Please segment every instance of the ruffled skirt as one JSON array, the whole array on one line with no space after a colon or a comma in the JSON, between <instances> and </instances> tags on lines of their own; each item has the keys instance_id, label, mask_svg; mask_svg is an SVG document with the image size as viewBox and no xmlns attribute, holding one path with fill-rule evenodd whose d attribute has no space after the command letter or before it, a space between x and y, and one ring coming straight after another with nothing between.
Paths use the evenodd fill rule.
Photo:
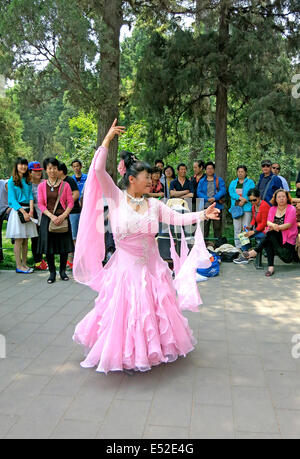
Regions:
<instances>
[{"instance_id":1,"label":"ruffled skirt","mask_svg":"<svg viewBox=\"0 0 300 459\"><path fill-rule=\"evenodd\" d=\"M86 350L86 358L80 365L85 368L97 367L97 371L107 373L111 371L121 371L125 369L133 369L137 371L147 371L153 366L174 361L180 356L185 356L193 349L196 342L186 319L182 314L179 308L172 279L172 273L165 262L158 256L154 262L143 264L137 260L134 264L130 258L127 263L119 264L123 258L118 256L118 250L106 266L104 271L102 287L95 302L95 308L77 325L73 338L78 343L84 346Z\"/></svg>"},{"instance_id":2,"label":"ruffled skirt","mask_svg":"<svg viewBox=\"0 0 300 459\"><path fill-rule=\"evenodd\" d=\"M17 210L12 209L9 215L6 232L6 239L24 239L33 238L38 236L37 227L35 223L31 222L21 223Z\"/></svg>"}]
</instances>

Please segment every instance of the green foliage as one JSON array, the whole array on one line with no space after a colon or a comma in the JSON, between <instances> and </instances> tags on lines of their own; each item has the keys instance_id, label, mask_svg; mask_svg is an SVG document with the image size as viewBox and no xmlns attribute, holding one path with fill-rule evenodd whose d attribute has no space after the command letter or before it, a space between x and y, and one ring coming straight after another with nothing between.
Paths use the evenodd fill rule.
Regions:
<instances>
[{"instance_id":1,"label":"green foliage","mask_svg":"<svg viewBox=\"0 0 300 459\"><path fill-rule=\"evenodd\" d=\"M67 152L62 152L59 156L64 163L70 168L72 160L78 157L82 161L83 167L83 171L87 172L95 152L97 137L97 126L93 114L86 114L81 110L78 115L69 119L69 126L71 139L73 147L71 151Z\"/></svg>"},{"instance_id":2,"label":"green foliage","mask_svg":"<svg viewBox=\"0 0 300 459\"><path fill-rule=\"evenodd\" d=\"M119 151L126 150L134 153L140 158L145 160L149 158L148 146L145 140L147 133L146 127L142 124L134 123L127 127L126 131L119 139Z\"/></svg>"},{"instance_id":3,"label":"green foliage","mask_svg":"<svg viewBox=\"0 0 300 459\"><path fill-rule=\"evenodd\" d=\"M31 154L30 150L22 140L23 124L14 108L13 104L9 98L0 98L0 177L10 176L14 160L18 156L23 156L29 158L30 160Z\"/></svg>"},{"instance_id":4,"label":"green foliage","mask_svg":"<svg viewBox=\"0 0 300 459\"><path fill-rule=\"evenodd\" d=\"M55 134L61 114L64 109L63 93L62 92L63 84L57 72L51 72L49 68L45 68L41 73L35 71L33 67L26 67L16 73L17 81L13 88L8 93L9 97L13 100L17 110L23 122L24 126L23 140L31 147L35 159L41 161L47 156L55 156L63 147L61 143L61 139L57 139Z\"/></svg>"}]
</instances>

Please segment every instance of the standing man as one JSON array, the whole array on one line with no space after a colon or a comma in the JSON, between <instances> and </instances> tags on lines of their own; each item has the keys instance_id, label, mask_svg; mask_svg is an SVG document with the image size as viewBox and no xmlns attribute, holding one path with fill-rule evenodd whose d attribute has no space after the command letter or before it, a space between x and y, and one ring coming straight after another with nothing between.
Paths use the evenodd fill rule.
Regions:
<instances>
[{"instance_id":1,"label":"standing man","mask_svg":"<svg viewBox=\"0 0 300 459\"><path fill-rule=\"evenodd\" d=\"M77 183L77 184L79 191L79 200L80 200L85 183L87 179L87 174L82 173L82 164L80 160L78 159L76 159L72 161L71 166L74 172L74 174L72 177Z\"/></svg>"},{"instance_id":2,"label":"standing man","mask_svg":"<svg viewBox=\"0 0 300 459\"><path fill-rule=\"evenodd\" d=\"M187 166L182 163L177 167L178 177L171 182L170 187L170 198L192 198L193 196L193 189L190 180L188 180L186 176L187 172Z\"/></svg>"},{"instance_id":3,"label":"standing man","mask_svg":"<svg viewBox=\"0 0 300 459\"><path fill-rule=\"evenodd\" d=\"M224 208L225 199L226 193L226 188L224 180L222 178L215 175L215 165L212 161L208 161L205 166L206 176L201 179L198 185L197 192L197 197L204 199L204 207L205 209L215 202L216 202L216 208L220 209L220 220L213 221L214 238L219 240L222 236L222 212ZM210 221L205 219L204 226L204 237L206 240L209 236L210 226Z\"/></svg>"},{"instance_id":4,"label":"standing man","mask_svg":"<svg viewBox=\"0 0 300 459\"><path fill-rule=\"evenodd\" d=\"M205 163L201 160L198 160L194 162L193 167L194 175L192 179L191 177L191 182L193 190L192 209L193 212L200 210L197 206L197 191L198 185L200 181L204 176Z\"/></svg>"},{"instance_id":5,"label":"standing man","mask_svg":"<svg viewBox=\"0 0 300 459\"><path fill-rule=\"evenodd\" d=\"M272 169L272 164L270 160L263 160L261 163L262 170L257 187L259 190L261 195L261 199L267 202L272 207L271 201L274 194L276 190L282 188L282 184L281 180L277 176L273 174Z\"/></svg>"},{"instance_id":6,"label":"standing man","mask_svg":"<svg viewBox=\"0 0 300 459\"><path fill-rule=\"evenodd\" d=\"M204 161L200 160L198 160L194 162L193 167L194 175L190 182L192 183L194 190L194 196L197 197L197 190L199 182L204 176L205 165Z\"/></svg>"},{"instance_id":7,"label":"standing man","mask_svg":"<svg viewBox=\"0 0 300 459\"><path fill-rule=\"evenodd\" d=\"M163 160L159 159L158 158L155 162L155 167L161 170L162 172L164 168L164 164Z\"/></svg>"},{"instance_id":8,"label":"standing man","mask_svg":"<svg viewBox=\"0 0 300 459\"><path fill-rule=\"evenodd\" d=\"M277 162L273 163L272 164L272 173L278 177L281 180L284 191L285 190L290 192L288 183L286 179L280 175L279 175L281 167L280 167L279 163L275 163Z\"/></svg>"},{"instance_id":9,"label":"standing man","mask_svg":"<svg viewBox=\"0 0 300 459\"><path fill-rule=\"evenodd\" d=\"M155 162L155 168L160 169L162 173L160 180L160 182L161 182L164 187L165 185L165 176L163 172L164 168L164 164L163 160L159 159L158 158Z\"/></svg>"}]
</instances>

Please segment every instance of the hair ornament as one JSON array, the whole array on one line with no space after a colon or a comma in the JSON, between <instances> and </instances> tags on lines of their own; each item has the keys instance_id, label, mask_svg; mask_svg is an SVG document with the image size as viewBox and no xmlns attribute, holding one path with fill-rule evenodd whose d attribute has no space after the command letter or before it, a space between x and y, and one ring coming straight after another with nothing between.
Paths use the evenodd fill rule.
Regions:
<instances>
[{"instance_id":1,"label":"hair ornament","mask_svg":"<svg viewBox=\"0 0 300 459\"><path fill-rule=\"evenodd\" d=\"M126 168L124 160L121 160L119 163L118 167L118 171L122 177L124 176L126 172Z\"/></svg>"}]
</instances>

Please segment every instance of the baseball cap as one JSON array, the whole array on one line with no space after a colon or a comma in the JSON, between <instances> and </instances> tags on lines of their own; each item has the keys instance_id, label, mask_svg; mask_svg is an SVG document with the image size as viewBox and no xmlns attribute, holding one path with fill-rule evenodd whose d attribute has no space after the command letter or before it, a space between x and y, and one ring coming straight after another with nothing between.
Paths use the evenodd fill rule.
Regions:
<instances>
[{"instance_id":1,"label":"baseball cap","mask_svg":"<svg viewBox=\"0 0 300 459\"><path fill-rule=\"evenodd\" d=\"M28 164L28 169L31 171L41 171L44 169L42 168L41 167L40 162L37 161L33 161Z\"/></svg>"},{"instance_id":2,"label":"baseball cap","mask_svg":"<svg viewBox=\"0 0 300 459\"><path fill-rule=\"evenodd\" d=\"M272 164L270 160L264 160L261 162L261 166L265 165L269 166L273 165Z\"/></svg>"}]
</instances>

